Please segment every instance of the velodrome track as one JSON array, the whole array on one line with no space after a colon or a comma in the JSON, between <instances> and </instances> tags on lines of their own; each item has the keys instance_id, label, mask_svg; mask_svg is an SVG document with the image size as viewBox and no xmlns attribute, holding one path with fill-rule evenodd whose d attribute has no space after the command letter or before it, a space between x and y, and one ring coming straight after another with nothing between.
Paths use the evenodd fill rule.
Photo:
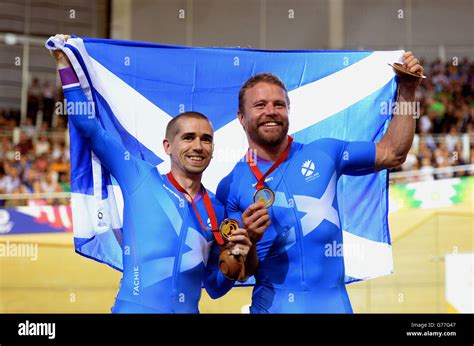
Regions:
<instances>
[{"instance_id":1,"label":"velodrome track","mask_svg":"<svg viewBox=\"0 0 474 346\"><path fill-rule=\"evenodd\" d=\"M354 311L359 312L432 313L455 312L453 307L445 301L445 289L444 255L451 253L474 253L474 217L472 201L467 201L451 207L436 209L416 209L396 211L389 216L392 237L395 274L372 280L350 284L348 289ZM113 269L74 253L72 233L6 235L0 236L0 243L38 243L38 259L34 261L27 257L0 257L0 313L109 313L115 297L121 274ZM245 311L250 301L251 287L241 287L234 289L221 299L215 300L210 299L204 290L200 306L201 313L229 313Z\"/></svg>"}]
</instances>

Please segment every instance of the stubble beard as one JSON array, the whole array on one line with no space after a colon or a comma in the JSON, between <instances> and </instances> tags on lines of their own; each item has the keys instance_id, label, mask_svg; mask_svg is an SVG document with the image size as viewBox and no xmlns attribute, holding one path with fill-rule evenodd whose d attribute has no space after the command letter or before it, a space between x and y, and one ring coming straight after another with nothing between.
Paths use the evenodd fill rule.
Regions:
<instances>
[{"instance_id":1,"label":"stubble beard","mask_svg":"<svg viewBox=\"0 0 474 346\"><path fill-rule=\"evenodd\" d=\"M279 133L271 134L266 134L260 131L264 127L257 127L255 131L249 132L249 136L253 142L260 146L265 148L272 149L278 146L284 141L287 136L289 128L288 122L283 124L283 125Z\"/></svg>"}]
</instances>

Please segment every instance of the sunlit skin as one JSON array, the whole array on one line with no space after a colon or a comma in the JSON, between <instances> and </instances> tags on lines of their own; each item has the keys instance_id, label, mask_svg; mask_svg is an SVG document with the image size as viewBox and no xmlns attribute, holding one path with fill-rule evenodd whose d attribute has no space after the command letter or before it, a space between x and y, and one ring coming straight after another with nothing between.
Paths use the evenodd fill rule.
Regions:
<instances>
[{"instance_id":1,"label":"sunlit skin","mask_svg":"<svg viewBox=\"0 0 474 346\"><path fill-rule=\"evenodd\" d=\"M244 104L244 112L238 112L238 118L247 135L250 149L257 150L257 155L266 160L275 161L287 146L288 141L287 136L289 125L288 115L289 111L289 106L285 91L277 85L264 82L260 82L245 91Z\"/></svg>"},{"instance_id":2,"label":"sunlit skin","mask_svg":"<svg viewBox=\"0 0 474 346\"><path fill-rule=\"evenodd\" d=\"M209 122L205 119L188 118L179 120L178 127L178 133L171 139L164 139L163 144L165 151L171 157L171 171L178 182L193 198L198 194L200 190L202 174L209 164L212 157L213 149L213 130Z\"/></svg>"}]
</instances>

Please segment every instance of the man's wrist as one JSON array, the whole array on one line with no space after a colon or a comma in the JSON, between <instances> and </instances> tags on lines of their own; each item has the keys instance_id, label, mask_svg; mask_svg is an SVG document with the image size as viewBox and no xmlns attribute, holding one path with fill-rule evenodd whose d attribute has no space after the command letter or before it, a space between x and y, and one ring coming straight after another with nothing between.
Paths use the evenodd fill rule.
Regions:
<instances>
[{"instance_id":1,"label":"man's wrist","mask_svg":"<svg viewBox=\"0 0 474 346\"><path fill-rule=\"evenodd\" d=\"M260 235L255 232L253 232L249 231L249 238L253 245L254 243L254 245L259 241L260 241L261 238Z\"/></svg>"},{"instance_id":2,"label":"man's wrist","mask_svg":"<svg viewBox=\"0 0 474 346\"><path fill-rule=\"evenodd\" d=\"M402 85L399 90L398 97L398 101L404 102L405 101L410 102L415 101L415 93L416 89L410 88L404 88Z\"/></svg>"},{"instance_id":3,"label":"man's wrist","mask_svg":"<svg viewBox=\"0 0 474 346\"><path fill-rule=\"evenodd\" d=\"M51 51L51 55L54 57L56 64L57 69L63 69L61 68L71 67L71 64L68 58L63 51L57 50L53 50L55 51Z\"/></svg>"},{"instance_id":4,"label":"man's wrist","mask_svg":"<svg viewBox=\"0 0 474 346\"><path fill-rule=\"evenodd\" d=\"M57 69L61 69L69 67L71 67L71 65L68 60L62 57L57 59L56 58L56 63Z\"/></svg>"}]
</instances>

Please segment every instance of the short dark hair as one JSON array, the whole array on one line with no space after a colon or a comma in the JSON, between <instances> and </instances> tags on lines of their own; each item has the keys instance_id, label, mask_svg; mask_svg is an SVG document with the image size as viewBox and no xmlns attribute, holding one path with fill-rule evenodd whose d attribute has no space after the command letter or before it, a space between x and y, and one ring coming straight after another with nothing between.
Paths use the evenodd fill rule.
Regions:
<instances>
[{"instance_id":1,"label":"short dark hair","mask_svg":"<svg viewBox=\"0 0 474 346\"><path fill-rule=\"evenodd\" d=\"M281 79L277 76L271 73L260 73L253 76L246 81L241 88L239 92L239 110L242 114L244 109L245 95L246 91L254 86L259 83L263 82L276 85L283 89L285 92L288 106L290 103L287 88Z\"/></svg>"},{"instance_id":2,"label":"short dark hair","mask_svg":"<svg viewBox=\"0 0 474 346\"><path fill-rule=\"evenodd\" d=\"M209 119L203 114L198 112L192 111L188 111L190 112L185 112L181 113L168 122L166 129L165 138L169 140L173 140L176 135L179 131L178 122L183 119L186 118L202 119L207 121L210 123Z\"/></svg>"}]
</instances>

